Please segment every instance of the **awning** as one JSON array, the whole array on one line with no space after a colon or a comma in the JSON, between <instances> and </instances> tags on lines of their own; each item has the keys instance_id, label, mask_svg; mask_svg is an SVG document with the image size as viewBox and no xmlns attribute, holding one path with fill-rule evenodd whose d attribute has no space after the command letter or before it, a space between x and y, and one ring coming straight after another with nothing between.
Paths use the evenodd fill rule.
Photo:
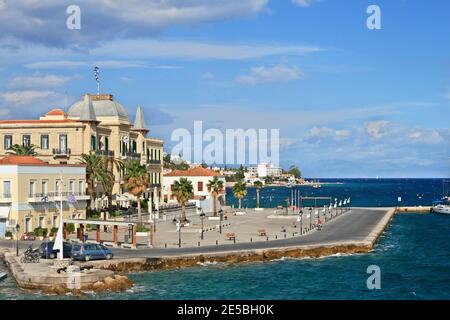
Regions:
<instances>
[{"instance_id":1,"label":"awning","mask_svg":"<svg viewBox=\"0 0 450 320\"><path fill-rule=\"evenodd\" d=\"M9 207L0 207L0 219L8 219L9 214L11 207L7 206Z\"/></svg>"}]
</instances>

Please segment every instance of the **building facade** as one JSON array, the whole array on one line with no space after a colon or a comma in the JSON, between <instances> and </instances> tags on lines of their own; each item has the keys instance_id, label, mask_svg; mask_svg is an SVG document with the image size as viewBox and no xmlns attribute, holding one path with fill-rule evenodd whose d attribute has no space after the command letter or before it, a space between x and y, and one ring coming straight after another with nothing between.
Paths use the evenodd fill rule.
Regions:
<instances>
[{"instance_id":1,"label":"building facade","mask_svg":"<svg viewBox=\"0 0 450 320\"><path fill-rule=\"evenodd\" d=\"M205 213L213 211L213 202L212 196L207 187L208 183L216 177L223 182L224 188L217 198L217 211L226 204L225 179L226 177L217 172L212 170L200 167L197 167L186 170L175 170L164 175L163 184L163 197L166 202L177 202L175 196L171 193L173 184L181 178L186 178L191 181L193 186L194 198L190 202L196 203L197 207L202 209Z\"/></svg>"},{"instance_id":2,"label":"building facade","mask_svg":"<svg viewBox=\"0 0 450 320\"><path fill-rule=\"evenodd\" d=\"M256 176L260 178L270 177L274 178L278 178L282 176L282 170L281 168L269 163L261 163L256 166L252 166L248 167L248 171L252 176Z\"/></svg>"},{"instance_id":3,"label":"building facade","mask_svg":"<svg viewBox=\"0 0 450 320\"><path fill-rule=\"evenodd\" d=\"M75 103L68 109L67 113L60 109L53 109L39 119L35 120L6 120L0 121L0 157L6 155L13 144L37 146L38 158L51 164L76 164L80 162L81 155L93 152L105 158L114 174L115 181L112 193L118 201L133 199L131 195L122 196L125 192L121 189L122 175L118 167L114 165L115 159L128 160L138 160L143 164L147 165L151 181L151 185L146 195L154 201L155 197L161 197L161 187L163 160L163 140L148 137L149 130L145 123L142 107L137 107L135 118L133 124L130 120L126 109L109 94L101 94L97 95L85 94L82 100ZM106 204L107 198L101 186L97 186L94 206L99 207Z\"/></svg>"},{"instance_id":4,"label":"building facade","mask_svg":"<svg viewBox=\"0 0 450 320\"><path fill-rule=\"evenodd\" d=\"M38 227L50 229L59 225L60 204L62 199L63 209L63 219L85 219L86 207L86 201L90 198L86 193L86 168L79 164L51 164L30 156L19 156L11 155L0 159L0 238L4 237L6 230L14 230L16 225L20 226L19 237L22 233L31 232Z\"/></svg>"}]
</instances>

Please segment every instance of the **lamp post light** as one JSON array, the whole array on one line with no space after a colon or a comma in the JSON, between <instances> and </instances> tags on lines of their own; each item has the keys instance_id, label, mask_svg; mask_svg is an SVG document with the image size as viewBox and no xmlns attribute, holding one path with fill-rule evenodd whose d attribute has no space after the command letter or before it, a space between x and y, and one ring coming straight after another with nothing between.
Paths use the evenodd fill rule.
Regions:
<instances>
[{"instance_id":1,"label":"lamp post light","mask_svg":"<svg viewBox=\"0 0 450 320\"><path fill-rule=\"evenodd\" d=\"M204 238L204 222L205 212L204 214L203 209L201 213L200 212L201 222L201 240L205 239Z\"/></svg>"},{"instance_id":2,"label":"lamp post light","mask_svg":"<svg viewBox=\"0 0 450 320\"><path fill-rule=\"evenodd\" d=\"M310 230L312 227L312 209L310 206L309 210L310 220Z\"/></svg>"},{"instance_id":3,"label":"lamp post light","mask_svg":"<svg viewBox=\"0 0 450 320\"><path fill-rule=\"evenodd\" d=\"M300 235L302 235L303 231L303 210L300 210Z\"/></svg>"},{"instance_id":4,"label":"lamp post light","mask_svg":"<svg viewBox=\"0 0 450 320\"><path fill-rule=\"evenodd\" d=\"M20 226L18 223L15 228L16 232L16 255L18 258L19 254L19 234Z\"/></svg>"},{"instance_id":5,"label":"lamp post light","mask_svg":"<svg viewBox=\"0 0 450 320\"><path fill-rule=\"evenodd\" d=\"M219 211L220 220L219 231L221 235L222 233L222 225L223 215L223 211L221 208Z\"/></svg>"}]
</instances>

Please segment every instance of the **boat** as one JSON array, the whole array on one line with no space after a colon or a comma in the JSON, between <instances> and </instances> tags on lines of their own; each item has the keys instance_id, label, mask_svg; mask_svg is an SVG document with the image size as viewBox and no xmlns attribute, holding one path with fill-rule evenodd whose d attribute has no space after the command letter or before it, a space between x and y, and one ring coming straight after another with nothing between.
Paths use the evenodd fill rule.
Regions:
<instances>
[{"instance_id":1,"label":"boat","mask_svg":"<svg viewBox=\"0 0 450 320\"><path fill-rule=\"evenodd\" d=\"M432 208L433 212L441 214L450 214L450 205L448 197L445 198L439 201L434 202Z\"/></svg>"},{"instance_id":2,"label":"boat","mask_svg":"<svg viewBox=\"0 0 450 320\"><path fill-rule=\"evenodd\" d=\"M7 273L4 272L0 272L0 281L1 281L7 278Z\"/></svg>"},{"instance_id":3,"label":"boat","mask_svg":"<svg viewBox=\"0 0 450 320\"><path fill-rule=\"evenodd\" d=\"M436 213L443 214L450 214L450 200L449 193L450 187L449 189L450 184L450 180L444 180L443 183L443 196L441 200L433 202L432 211Z\"/></svg>"}]
</instances>

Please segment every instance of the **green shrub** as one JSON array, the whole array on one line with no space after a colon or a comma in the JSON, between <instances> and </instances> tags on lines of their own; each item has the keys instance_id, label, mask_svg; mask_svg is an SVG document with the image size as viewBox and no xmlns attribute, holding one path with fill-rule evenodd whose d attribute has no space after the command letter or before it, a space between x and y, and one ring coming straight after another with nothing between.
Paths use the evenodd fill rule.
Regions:
<instances>
[{"instance_id":1,"label":"green shrub","mask_svg":"<svg viewBox=\"0 0 450 320\"><path fill-rule=\"evenodd\" d=\"M136 227L136 232L149 232L150 230L151 229L143 225L137 224Z\"/></svg>"},{"instance_id":2,"label":"green shrub","mask_svg":"<svg viewBox=\"0 0 450 320\"><path fill-rule=\"evenodd\" d=\"M49 237L50 236L55 236L58 231L58 228L54 227L52 227L50 233Z\"/></svg>"},{"instance_id":3,"label":"green shrub","mask_svg":"<svg viewBox=\"0 0 450 320\"><path fill-rule=\"evenodd\" d=\"M6 231L5 233L5 237L7 237L12 238L13 235L11 231Z\"/></svg>"},{"instance_id":4,"label":"green shrub","mask_svg":"<svg viewBox=\"0 0 450 320\"><path fill-rule=\"evenodd\" d=\"M67 232L72 233L76 232L75 231L75 225L72 223L70 223L66 225L66 228Z\"/></svg>"}]
</instances>

